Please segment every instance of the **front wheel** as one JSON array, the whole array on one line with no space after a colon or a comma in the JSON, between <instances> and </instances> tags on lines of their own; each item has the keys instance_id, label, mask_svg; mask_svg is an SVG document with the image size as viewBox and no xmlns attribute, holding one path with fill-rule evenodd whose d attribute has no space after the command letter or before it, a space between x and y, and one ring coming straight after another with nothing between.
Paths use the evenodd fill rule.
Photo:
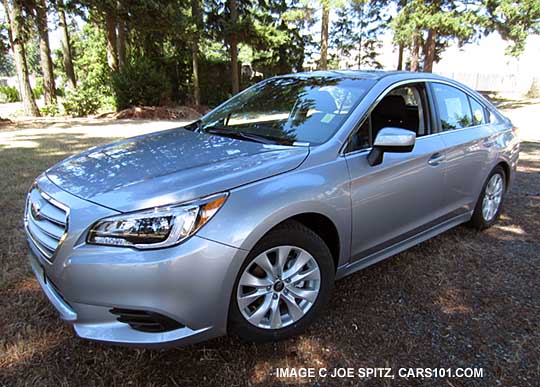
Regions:
<instances>
[{"instance_id":1,"label":"front wheel","mask_svg":"<svg viewBox=\"0 0 540 387\"><path fill-rule=\"evenodd\" d=\"M497 220L500 214L506 189L505 182L506 175L504 170L501 166L497 166L491 173L485 183L481 194L476 205L471 221L472 226L480 230L481 230L491 227Z\"/></svg>"},{"instance_id":2,"label":"front wheel","mask_svg":"<svg viewBox=\"0 0 540 387\"><path fill-rule=\"evenodd\" d=\"M314 320L328 301L334 280L334 267L331 254L327 246L319 236L298 222L290 221L271 231L257 243L239 272L231 300L229 315L229 330L241 338L251 341L261 341L280 340L300 333Z\"/></svg>"}]
</instances>

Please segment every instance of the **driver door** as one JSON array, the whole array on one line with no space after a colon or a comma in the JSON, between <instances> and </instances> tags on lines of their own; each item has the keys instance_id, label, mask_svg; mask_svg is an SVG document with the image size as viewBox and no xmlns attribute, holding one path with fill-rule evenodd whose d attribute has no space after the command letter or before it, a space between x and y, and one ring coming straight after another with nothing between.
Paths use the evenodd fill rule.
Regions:
<instances>
[{"instance_id":1,"label":"driver door","mask_svg":"<svg viewBox=\"0 0 540 387\"><path fill-rule=\"evenodd\" d=\"M350 182L352 213L352 229L351 256L353 261L365 258L412 236L442 221L444 217L445 176L444 145L439 136L430 136L430 116L424 84L418 83L399 87L389 92L378 104L352 137L345 157L350 176ZM382 164L370 166L367 160L371 145L379 130L388 126L398 127L415 131L417 135L416 143L412 151L407 153L385 153Z\"/></svg>"}]
</instances>

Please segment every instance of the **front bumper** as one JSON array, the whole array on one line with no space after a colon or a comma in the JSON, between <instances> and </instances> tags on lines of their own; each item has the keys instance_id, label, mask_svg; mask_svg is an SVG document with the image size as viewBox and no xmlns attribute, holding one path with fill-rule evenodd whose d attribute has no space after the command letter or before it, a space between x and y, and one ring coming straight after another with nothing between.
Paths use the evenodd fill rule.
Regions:
<instances>
[{"instance_id":1,"label":"front bumper","mask_svg":"<svg viewBox=\"0 0 540 387\"><path fill-rule=\"evenodd\" d=\"M61 190L43 176L37 180L40 188L59 202L70 208L68 232L59 244L52 258L45 257L31 240L27 237L30 250L30 263L39 283L47 297L63 319L72 324L77 334L82 338L118 344L141 346L175 346L189 344L226 334L229 303L236 276L248 252L195 235L177 246L152 250L139 250L121 247L88 245L84 242L88 226L103 217L114 215L115 212L76 197ZM118 321L118 315L110 312L114 309L143 311L177 321L176 329L157 332L149 332L133 329L131 325Z\"/></svg>"},{"instance_id":2,"label":"front bumper","mask_svg":"<svg viewBox=\"0 0 540 387\"><path fill-rule=\"evenodd\" d=\"M121 248L103 249L97 246L88 246L80 251L74 251L64 263L60 277L52 270L48 273L46 264L31 246L30 263L33 271L46 296L57 310L61 318L72 324L77 335L86 339L117 344L150 347L164 347L186 345L226 334L228 306L237 270L235 262L241 262L246 252L195 236L183 244L174 248L144 252ZM182 324L181 328L165 332L145 332L133 329L130 325L117 321L117 315L111 313L112 308L120 308L153 312L166 316ZM118 250L114 255L111 250Z\"/></svg>"}]
</instances>

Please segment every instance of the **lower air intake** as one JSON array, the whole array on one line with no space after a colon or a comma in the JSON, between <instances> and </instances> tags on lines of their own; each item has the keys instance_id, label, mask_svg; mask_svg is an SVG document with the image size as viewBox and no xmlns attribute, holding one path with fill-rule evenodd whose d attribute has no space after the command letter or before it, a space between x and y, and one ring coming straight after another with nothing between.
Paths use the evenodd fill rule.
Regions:
<instances>
[{"instance_id":1,"label":"lower air intake","mask_svg":"<svg viewBox=\"0 0 540 387\"><path fill-rule=\"evenodd\" d=\"M117 317L117 321L128 324L132 329L144 332L150 332L155 333L171 331L185 327L184 325L166 316L164 316L158 313L140 310L114 308L109 311Z\"/></svg>"}]
</instances>

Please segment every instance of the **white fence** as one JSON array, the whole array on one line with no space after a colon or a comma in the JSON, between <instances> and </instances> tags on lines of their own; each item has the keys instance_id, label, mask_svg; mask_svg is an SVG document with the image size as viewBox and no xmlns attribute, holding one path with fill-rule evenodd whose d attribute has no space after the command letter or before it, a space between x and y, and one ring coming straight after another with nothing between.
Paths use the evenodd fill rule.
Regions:
<instances>
[{"instance_id":1,"label":"white fence","mask_svg":"<svg viewBox=\"0 0 540 387\"><path fill-rule=\"evenodd\" d=\"M537 74L496 74L485 72L487 73L472 73L452 72L454 73L441 72L439 74L448 78L454 79L476 90L490 92L496 92L513 93L526 94L530 89L534 78L540 79L540 72Z\"/></svg>"}]
</instances>

